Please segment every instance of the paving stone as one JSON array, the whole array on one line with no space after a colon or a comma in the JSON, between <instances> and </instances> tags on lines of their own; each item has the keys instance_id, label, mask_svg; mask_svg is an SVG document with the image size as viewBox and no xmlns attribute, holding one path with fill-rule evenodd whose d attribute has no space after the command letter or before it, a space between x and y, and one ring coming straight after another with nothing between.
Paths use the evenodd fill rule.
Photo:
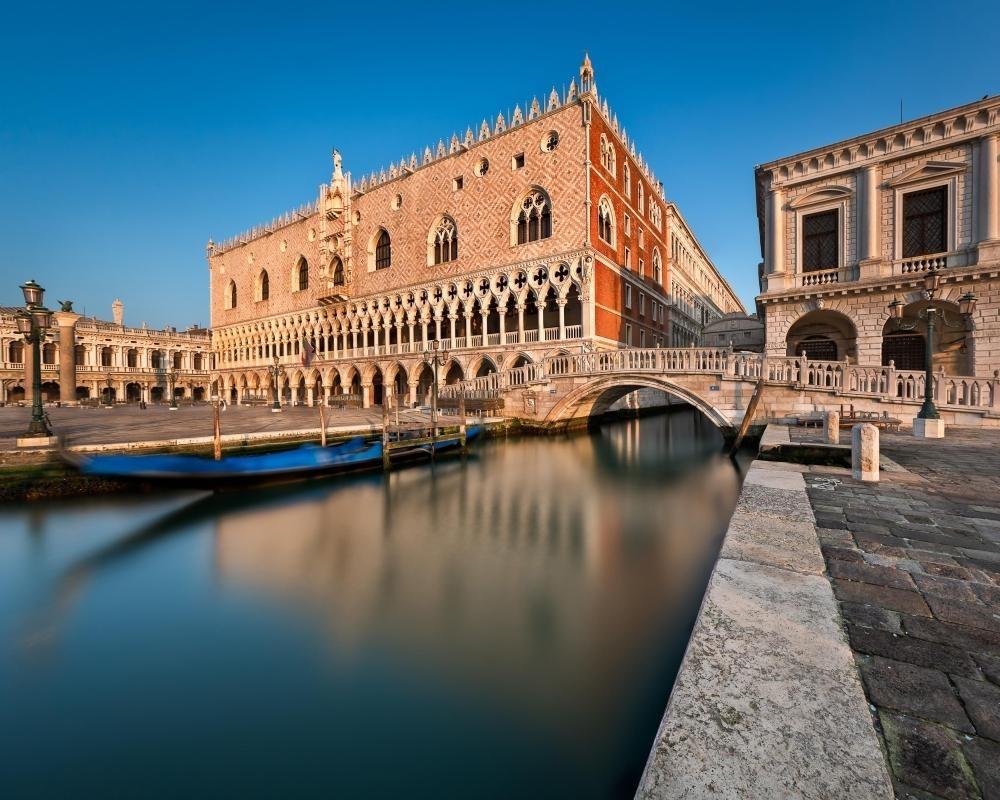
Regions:
<instances>
[{"instance_id":1,"label":"paving stone","mask_svg":"<svg viewBox=\"0 0 1000 800\"><path fill-rule=\"evenodd\" d=\"M951 800L965 800L979 796L972 769L963 752L958 737L946 728L905 715L888 711L880 711L879 715L887 746L891 768L902 782Z\"/></svg>"},{"instance_id":2,"label":"paving stone","mask_svg":"<svg viewBox=\"0 0 1000 800\"><path fill-rule=\"evenodd\" d=\"M959 602L966 602L977 603L977 598L969 583L962 580L918 573L913 575L913 579L921 592L925 594L933 594Z\"/></svg>"},{"instance_id":3,"label":"paving stone","mask_svg":"<svg viewBox=\"0 0 1000 800\"><path fill-rule=\"evenodd\" d=\"M972 656L981 669L986 678L995 684L1000 685L1000 656L993 656L979 653Z\"/></svg>"},{"instance_id":4,"label":"paving stone","mask_svg":"<svg viewBox=\"0 0 1000 800\"><path fill-rule=\"evenodd\" d=\"M957 686L967 714L975 726L976 730L979 734L1000 743L1000 687L985 681L974 680L954 675L953 679Z\"/></svg>"},{"instance_id":5,"label":"paving stone","mask_svg":"<svg viewBox=\"0 0 1000 800\"><path fill-rule=\"evenodd\" d=\"M854 625L859 627L872 628L893 633L903 633L900 615L896 612L857 602L840 602L840 609L845 621L849 625Z\"/></svg>"},{"instance_id":6,"label":"paving stone","mask_svg":"<svg viewBox=\"0 0 1000 800\"><path fill-rule=\"evenodd\" d=\"M753 511L744 511L741 507L732 515L722 549L719 557L772 565L805 573L822 574L825 566L823 558L818 548L814 525L810 522L776 518L772 515ZM800 480L798 473L783 473Z\"/></svg>"},{"instance_id":7,"label":"paving stone","mask_svg":"<svg viewBox=\"0 0 1000 800\"><path fill-rule=\"evenodd\" d=\"M1000 633L1000 614L990 611L989 607L983 605L951 600L937 595L927 594L925 598L935 617L942 620L972 627L980 628Z\"/></svg>"},{"instance_id":8,"label":"paving stone","mask_svg":"<svg viewBox=\"0 0 1000 800\"><path fill-rule=\"evenodd\" d=\"M969 733L975 732L946 675L939 671L879 656L870 656L862 659L859 664L868 697L875 705L906 713L931 721L945 724L955 729Z\"/></svg>"},{"instance_id":9,"label":"paving stone","mask_svg":"<svg viewBox=\"0 0 1000 800\"><path fill-rule=\"evenodd\" d=\"M856 547L853 536L847 531L843 529L833 529L817 527L816 532L820 542L823 544L830 544L852 548Z\"/></svg>"},{"instance_id":10,"label":"paving stone","mask_svg":"<svg viewBox=\"0 0 1000 800\"><path fill-rule=\"evenodd\" d=\"M794 491L786 489L777 489L757 484L744 484L741 492L739 504L740 509L747 511L756 511L769 514L784 519L814 523L815 519L811 508L803 491Z\"/></svg>"},{"instance_id":11,"label":"paving stone","mask_svg":"<svg viewBox=\"0 0 1000 800\"><path fill-rule=\"evenodd\" d=\"M982 603L990 607L994 612L1000 609L1000 586L989 584L974 583L970 582L969 586Z\"/></svg>"},{"instance_id":12,"label":"paving stone","mask_svg":"<svg viewBox=\"0 0 1000 800\"><path fill-rule=\"evenodd\" d=\"M881 656L891 659L952 674L973 678L979 678L980 670L969 654L961 649L903 634L897 634L884 630L848 625L847 630L852 649L858 652Z\"/></svg>"},{"instance_id":13,"label":"paving stone","mask_svg":"<svg viewBox=\"0 0 1000 800\"><path fill-rule=\"evenodd\" d=\"M864 603L912 615L930 617L931 613L921 595L916 592L833 578L832 582L834 590L838 600Z\"/></svg>"},{"instance_id":14,"label":"paving stone","mask_svg":"<svg viewBox=\"0 0 1000 800\"><path fill-rule=\"evenodd\" d=\"M909 555L918 559L923 571L928 574L965 580L970 580L971 576L968 570L963 567L959 566L949 557L943 556L933 559L921 558L918 551L912 551ZM937 559L949 559L946 561Z\"/></svg>"},{"instance_id":15,"label":"paving stone","mask_svg":"<svg viewBox=\"0 0 1000 800\"><path fill-rule=\"evenodd\" d=\"M829 560L845 561L857 563L864 563L864 558L862 552L856 549L827 544L821 544L821 551L824 557Z\"/></svg>"},{"instance_id":16,"label":"paving stone","mask_svg":"<svg viewBox=\"0 0 1000 800\"><path fill-rule=\"evenodd\" d=\"M863 563L861 564L832 560L828 564L829 573L834 577L898 589L915 590L914 582L906 571L884 566L877 566Z\"/></svg>"},{"instance_id":17,"label":"paving stone","mask_svg":"<svg viewBox=\"0 0 1000 800\"><path fill-rule=\"evenodd\" d=\"M963 742L962 749L972 767L974 775L981 789L983 800L1000 800L1000 745L980 738L976 738L970 741Z\"/></svg>"},{"instance_id":18,"label":"paving stone","mask_svg":"<svg viewBox=\"0 0 1000 800\"><path fill-rule=\"evenodd\" d=\"M901 620L904 630L907 634L954 646L975 653L988 653L1000 651L1000 634L985 630L918 616L902 615Z\"/></svg>"},{"instance_id":19,"label":"paving stone","mask_svg":"<svg viewBox=\"0 0 1000 800\"><path fill-rule=\"evenodd\" d=\"M888 535L890 531L889 527L885 525L874 524L870 523L850 523L847 527L853 532L859 534L880 536L878 535Z\"/></svg>"}]
</instances>

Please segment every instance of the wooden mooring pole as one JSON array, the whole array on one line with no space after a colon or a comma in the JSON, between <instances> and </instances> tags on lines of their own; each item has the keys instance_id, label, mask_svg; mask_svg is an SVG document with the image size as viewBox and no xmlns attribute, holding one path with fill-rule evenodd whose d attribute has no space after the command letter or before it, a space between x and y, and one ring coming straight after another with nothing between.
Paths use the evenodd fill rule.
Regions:
<instances>
[{"instance_id":1,"label":"wooden mooring pole","mask_svg":"<svg viewBox=\"0 0 1000 800\"><path fill-rule=\"evenodd\" d=\"M736 454L754 418L764 390L764 380L760 379L757 383L750 401L744 415L738 434L730 451L730 455Z\"/></svg>"},{"instance_id":2,"label":"wooden mooring pole","mask_svg":"<svg viewBox=\"0 0 1000 800\"><path fill-rule=\"evenodd\" d=\"M219 461L222 457L221 434L220 403L216 400L213 404L213 432L214 460Z\"/></svg>"},{"instance_id":3,"label":"wooden mooring pole","mask_svg":"<svg viewBox=\"0 0 1000 800\"><path fill-rule=\"evenodd\" d=\"M327 447L327 432L326 421L325 404L321 402L319 406L321 435L321 447Z\"/></svg>"},{"instance_id":4,"label":"wooden mooring pole","mask_svg":"<svg viewBox=\"0 0 1000 800\"><path fill-rule=\"evenodd\" d=\"M465 397L464 390L459 392L459 432L460 446L463 452L466 450L466 434L467 430L466 421Z\"/></svg>"},{"instance_id":5,"label":"wooden mooring pole","mask_svg":"<svg viewBox=\"0 0 1000 800\"><path fill-rule=\"evenodd\" d=\"M388 471L391 465L389 445L390 444L389 429L389 421L387 401L387 397L384 395L382 406L382 445L383 449L382 458L384 470Z\"/></svg>"}]
</instances>

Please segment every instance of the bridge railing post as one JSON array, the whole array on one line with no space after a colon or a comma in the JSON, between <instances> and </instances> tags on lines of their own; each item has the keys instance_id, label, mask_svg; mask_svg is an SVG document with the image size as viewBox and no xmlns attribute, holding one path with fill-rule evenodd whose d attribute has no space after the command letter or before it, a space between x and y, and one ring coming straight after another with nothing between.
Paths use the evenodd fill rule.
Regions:
<instances>
[{"instance_id":1,"label":"bridge railing post","mask_svg":"<svg viewBox=\"0 0 1000 800\"><path fill-rule=\"evenodd\" d=\"M804 388L807 382L808 362L808 358L803 351L799 358L798 363L798 373L796 377L796 387L800 389Z\"/></svg>"}]
</instances>

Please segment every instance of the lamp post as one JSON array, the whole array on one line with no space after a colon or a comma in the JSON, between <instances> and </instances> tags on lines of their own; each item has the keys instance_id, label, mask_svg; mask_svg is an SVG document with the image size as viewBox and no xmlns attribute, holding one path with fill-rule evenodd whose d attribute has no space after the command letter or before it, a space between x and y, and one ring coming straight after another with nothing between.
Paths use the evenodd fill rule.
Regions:
<instances>
[{"instance_id":1,"label":"lamp post","mask_svg":"<svg viewBox=\"0 0 1000 800\"><path fill-rule=\"evenodd\" d=\"M278 356L274 355L272 364L267 368L271 379L272 401L271 413L276 413L281 412L280 402L278 388L278 380L284 373L284 368L279 362Z\"/></svg>"},{"instance_id":2,"label":"lamp post","mask_svg":"<svg viewBox=\"0 0 1000 800\"><path fill-rule=\"evenodd\" d=\"M168 388L170 395L169 411L175 411L178 409L175 392L175 386L177 374L175 370L172 368L167 371Z\"/></svg>"},{"instance_id":3,"label":"lamp post","mask_svg":"<svg viewBox=\"0 0 1000 800\"><path fill-rule=\"evenodd\" d=\"M431 414L432 432L435 437L437 433L438 382L438 374L439 366L443 366L449 361L449 351L446 349L440 352L440 341L436 339L432 341L432 351L425 350L423 356L424 363L429 363L433 369L433 376L431 402Z\"/></svg>"},{"instance_id":4,"label":"lamp post","mask_svg":"<svg viewBox=\"0 0 1000 800\"><path fill-rule=\"evenodd\" d=\"M904 321L904 303L897 297L889 305L888 310L897 330L916 330L920 320L925 320L927 331L925 346L925 379L924 400L917 417L921 422L914 424L914 435L937 438L943 437L943 426L940 422L940 415L933 401L933 338L936 325L954 329L966 329L969 319L976 308L977 298L969 291L959 299L960 321L953 321L948 318L945 308L934 304L941 285L940 273L932 269L926 274L923 284L923 294L929 304L918 312L916 320Z\"/></svg>"},{"instance_id":5,"label":"lamp post","mask_svg":"<svg viewBox=\"0 0 1000 800\"><path fill-rule=\"evenodd\" d=\"M32 346L32 390L33 394L32 415L28 430L23 438L30 439L48 438L52 436L44 415L41 392L41 345L45 341L46 331L51 327L52 313L42 305L44 289L32 279L20 286L25 300L25 309L18 314L16 321L18 330L23 336L26 343Z\"/></svg>"},{"instance_id":6,"label":"lamp post","mask_svg":"<svg viewBox=\"0 0 1000 800\"><path fill-rule=\"evenodd\" d=\"M105 381L107 388L107 407L110 408L113 406L113 398L112 394L113 386L113 379L110 370L105 373Z\"/></svg>"}]
</instances>

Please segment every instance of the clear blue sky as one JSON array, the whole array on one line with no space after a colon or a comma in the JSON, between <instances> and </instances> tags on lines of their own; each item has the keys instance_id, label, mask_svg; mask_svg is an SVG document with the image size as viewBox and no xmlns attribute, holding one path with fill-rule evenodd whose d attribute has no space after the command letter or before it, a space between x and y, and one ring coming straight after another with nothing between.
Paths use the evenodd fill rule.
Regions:
<instances>
[{"instance_id":1,"label":"clear blue sky","mask_svg":"<svg viewBox=\"0 0 1000 800\"><path fill-rule=\"evenodd\" d=\"M338 147L356 177L488 118L569 81L589 49L599 85L713 258L749 307L756 290L755 269L760 257L753 196L754 164L897 122L901 97L907 119L1000 92L1000 3L792 3L785 5L694 3L360 3L87 3L15 3L7 1L0 38L0 305L19 301L18 283L33 276L50 290L47 300L70 298L87 311L109 317L112 298L121 296L130 325L208 323L205 241L224 238L316 197L317 186L329 177L331 147Z\"/></svg>"}]
</instances>

